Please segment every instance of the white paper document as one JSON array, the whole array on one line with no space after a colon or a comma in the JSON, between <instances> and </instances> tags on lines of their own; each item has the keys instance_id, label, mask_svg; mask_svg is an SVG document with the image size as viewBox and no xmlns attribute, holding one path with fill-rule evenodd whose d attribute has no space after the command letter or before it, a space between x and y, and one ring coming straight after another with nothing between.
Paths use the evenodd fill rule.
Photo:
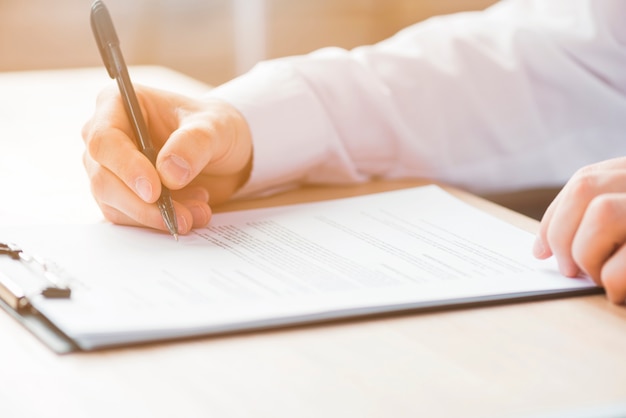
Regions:
<instances>
[{"instance_id":1,"label":"white paper document","mask_svg":"<svg viewBox=\"0 0 626 418\"><path fill-rule=\"evenodd\" d=\"M553 260L536 261L531 254L533 235L472 207L435 186L410 189L321 202L216 214L209 225L175 241L167 234L139 228L102 224L0 228L0 242L13 242L33 254L53 261L64 272L72 291L71 299L47 299L41 296L32 297L33 306L81 348L87 350L107 346L261 328L369 314L547 295L567 294L597 289L587 278L570 279L560 275Z\"/></svg>"}]
</instances>

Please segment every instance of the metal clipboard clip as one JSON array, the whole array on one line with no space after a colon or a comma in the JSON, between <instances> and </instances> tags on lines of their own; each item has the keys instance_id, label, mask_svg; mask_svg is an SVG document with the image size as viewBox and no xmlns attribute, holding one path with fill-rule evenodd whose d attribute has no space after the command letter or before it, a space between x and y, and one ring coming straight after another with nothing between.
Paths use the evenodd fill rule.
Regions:
<instances>
[{"instance_id":1,"label":"metal clipboard clip","mask_svg":"<svg viewBox=\"0 0 626 418\"><path fill-rule=\"evenodd\" d=\"M70 298L71 290L67 284L63 272L54 264L24 252L21 248L13 244L0 243L0 259L6 268L0 269L0 298L13 309L17 311L24 311L32 308L31 299L36 296L40 295L46 298Z\"/></svg>"}]
</instances>

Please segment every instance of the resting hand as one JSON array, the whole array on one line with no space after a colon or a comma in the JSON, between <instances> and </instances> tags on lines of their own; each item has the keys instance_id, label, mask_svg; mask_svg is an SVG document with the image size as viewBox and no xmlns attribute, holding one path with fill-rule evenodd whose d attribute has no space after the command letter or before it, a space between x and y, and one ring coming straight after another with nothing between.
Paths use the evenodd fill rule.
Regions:
<instances>
[{"instance_id":1,"label":"resting hand","mask_svg":"<svg viewBox=\"0 0 626 418\"><path fill-rule=\"evenodd\" d=\"M626 300L626 158L619 158L591 165L579 170L568 182L548 208L541 222L540 231L535 244L534 253L536 257L543 259L554 255L558 262L561 273L572 278L581 272L587 273L598 285L604 286L608 299L620 305Z\"/></svg>"},{"instance_id":2,"label":"resting hand","mask_svg":"<svg viewBox=\"0 0 626 418\"><path fill-rule=\"evenodd\" d=\"M98 97L95 113L81 131L86 147L83 160L91 185L92 192L105 218L115 223L167 230L155 203L160 195L161 183L172 190L180 233L185 234L195 227L206 226L212 214L209 204L214 205L224 202L247 180L250 170L252 149L250 132L247 124L239 112L226 103L215 100L198 100L163 91L136 86L136 92L158 156L155 168L139 150L132 139L134 135L118 91L112 87L103 91Z\"/></svg>"}]
</instances>

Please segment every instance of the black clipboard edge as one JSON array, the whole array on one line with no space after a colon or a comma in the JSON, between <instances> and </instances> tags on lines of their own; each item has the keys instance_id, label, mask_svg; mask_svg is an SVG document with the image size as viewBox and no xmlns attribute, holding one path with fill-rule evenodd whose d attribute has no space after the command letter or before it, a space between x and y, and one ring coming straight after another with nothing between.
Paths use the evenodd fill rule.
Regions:
<instances>
[{"instance_id":1,"label":"black clipboard edge","mask_svg":"<svg viewBox=\"0 0 626 418\"><path fill-rule=\"evenodd\" d=\"M43 343L53 351L58 354L65 354L81 350L71 339L64 334L53 324L40 314L35 311L30 310L22 312L18 312L10 307L6 302L0 299L0 307L8 313L12 317L17 320L20 324L28 330Z\"/></svg>"},{"instance_id":2,"label":"black clipboard edge","mask_svg":"<svg viewBox=\"0 0 626 418\"><path fill-rule=\"evenodd\" d=\"M421 304L417 306L410 303L383 307L373 310L369 308L353 310L349 313L333 312L326 312L307 318L294 317L274 320L268 325L264 321L244 326L232 326L227 329L215 329L209 332L190 335L184 334L169 338L165 337L161 338L132 340L122 343L105 344L94 347L82 348L42 315L34 311L17 312L0 298L0 306L45 345L54 352L58 354L66 354L83 351L100 351L132 346L141 346L162 343L174 343L204 338L224 336L308 326L320 326L347 321L362 321L375 318L399 315L417 315L421 313L428 313L459 310L530 302L591 295L604 293L604 289L599 287L592 287L572 290L563 290L544 292L530 292L513 295L509 294L497 295L453 301L447 300Z\"/></svg>"},{"instance_id":3,"label":"black clipboard edge","mask_svg":"<svg viewBox=\"0 0 626 418\"><path fill-rule=\"evenodd\" d=\"M332 310L318 313L312 316L292 316L284 318L265 320L236 325L219 326L203 332L183 333L168 337L163 337L128 339L124 342L100 343L92 346L88 344L84 347L76 346L75 350L89 352L122 349L135 346L147 346L155 344L162 344L179 343L208 338L218 338L244 334L277 331L310 326L314 327L328 325L335 323L355 322L373 320L380 318L408 315L414 315L479 308L500 306L587 296L603 294L605 289L599 287L545 291L532 291L512 294L508 293L483 297L472 297L450 300L441 300L417 304L411 303L392 305L384 305L374 309L367 307L359 309L351 309L345 312Z\"/></svg>"}]
</instances>

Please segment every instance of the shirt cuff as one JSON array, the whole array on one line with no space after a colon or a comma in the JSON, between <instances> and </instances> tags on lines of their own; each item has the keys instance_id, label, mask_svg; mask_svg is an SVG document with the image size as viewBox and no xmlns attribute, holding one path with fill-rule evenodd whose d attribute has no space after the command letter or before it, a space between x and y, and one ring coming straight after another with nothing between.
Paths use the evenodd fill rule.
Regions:
<instances>
[{"instance_id":1,"label":"shirt cuff","mask_svg":"<svg viewBox=\"0 0 626 418\"><path fill-rule=\"evenodd\" d=\"M247 73L228 82L212 90L207 96L226 101L240 111L248 123L252 134L253 148L253 164L250 179L237 193L235 197L244 197L264 195L299 186L311 168L323 163L335 133L324 115L324 109L303 78L297 73L289 62L290 58L261 63Z\"/></svg>"}]
</instances>

